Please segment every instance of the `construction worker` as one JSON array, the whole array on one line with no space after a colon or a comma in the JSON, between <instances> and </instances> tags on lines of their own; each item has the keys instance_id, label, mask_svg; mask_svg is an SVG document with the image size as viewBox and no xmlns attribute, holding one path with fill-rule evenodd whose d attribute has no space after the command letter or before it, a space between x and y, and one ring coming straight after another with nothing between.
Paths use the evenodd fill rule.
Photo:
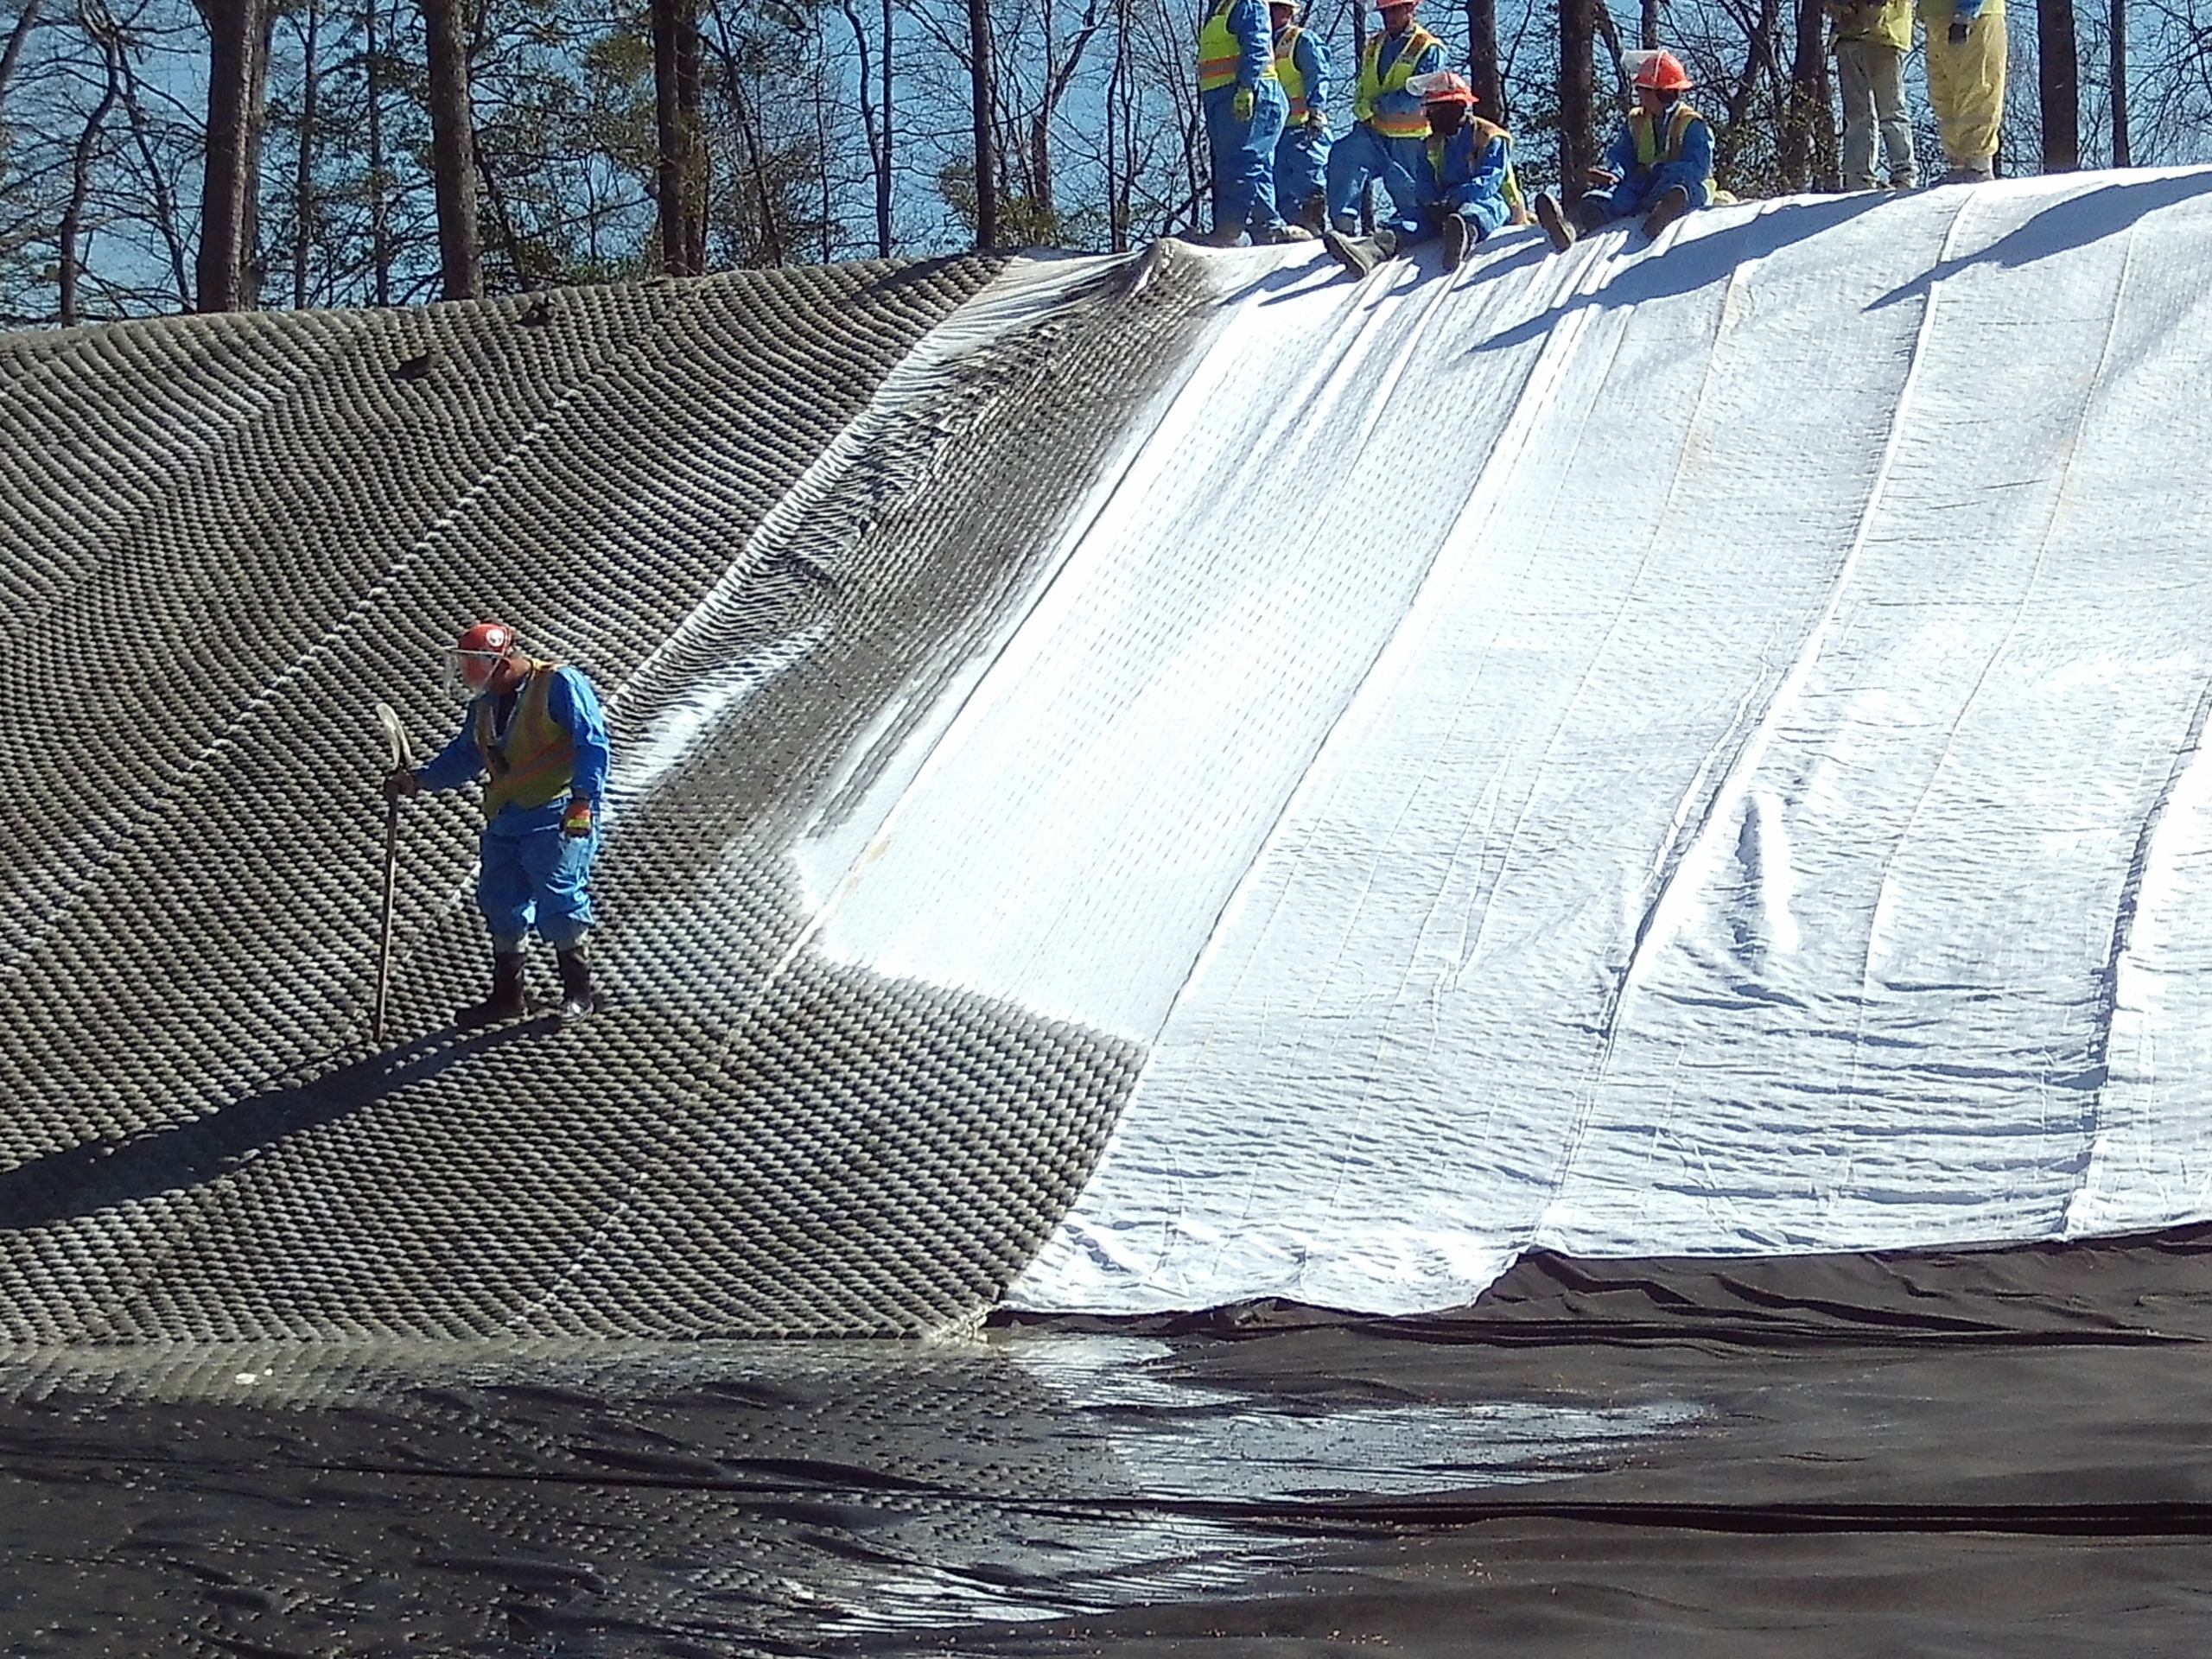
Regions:
<instances>
[{"instance_id":1,"label":"construction worker","mask_svg":"<svg viewBox=\"0 0 2212 1659\"><path fill-rule=\"evenodd\" d=\"M533 659L518 648L512 628L489 620L469 626L451 651L449 679L470 696L460 731L441 753L417 769L397 768L386 779L385 793L392 800L486 779L477 897L490 932L493 956L493 988L488 999L461 1012L458 1022L469 1028L490 1025L528 1012L523 941L533 921L540 938L555 949L563 994L562 1019L581 1018L597 1006L584 940L594 917L588 879L599 843L598 810L607 772L609 748L597 696L586 676L575 667Z\"/></svg>"},{"instance_id":2,"label":"construction worker","mask_svg":"<svg viewBox=\"0 0 2212 1659\"><path fill-rule=\"evenodd\" d=\"M2006 67L2006 35L2003 0L1919 0L1917 14L1926 31L1926 64L1929 105L1937 119L1941 138L1949 165L1941 184L1980 182L1992 179L2004 99Z\"/></svg>"},{"instance_id":3,"label":"construction worker","mask_svg":"<svg viewBox=\"0 0 2212 1659\"><path fill-rule=\"evenodd\" d=\"M1357 231L1357 210L1371 181L1382 181L1389 188L1391 168L1406 182L1416 178L1427 127L1420 97L1407 89L1412 77L1443 68L1446 51L1440 41L1414 22L1415 0L1376 0L1382 28L1367 43L1361 60L1355 95L1353 127L1332 145L1327 161L1326 207L1330 226L1344 236ZM1395 197L1386 227L1402 228L1409 217Z\"/></svg>"},{"instance_id":4,"label":"construction worker","mask_svg":"<svg viewBox=\"0 0 2212 1659\"><path fill-rule=\"evenodd\" d=\"M1513 219L1510 141L1507 130L1474 114L1475 94L1465 78L1447 69L1413 77L1408 89L1421 99L1427 134L1421 145L1418 173L1408 181L1394 168L1384 175L1394 202L1394 219L1368 237L1350 237L1332 228L1323 235L1329 251L1357 275L1364 276L1380 261L1435 234L1442 236L1444 269L1457 270L1471 247Z\"/></svg>"},{"instance_id":5,"label":"construction worker","mask_svg":"<svg viewBox=\"0 0 2212 1659\"><path fill-rule=\"evenodd\" d=\"M1325 220L1326 163L1332 143L1325 113L1332 87L1325 43L1301 26L1302 0L1272 0L1269 6L1276 76L1285 92L1287 108L1286 124L1276 144L1274 175L1275 202L1285 218L1317 231Z\"/></svg>"},{"instance_id":6,"label":"construction worker","mask_svg":"<svg viewBox=\"0 0 2212 1659\"><path fill-rule=\"evenodd\" d=\"M1843 108L1841 156L1844 188L1852 191L1872 190L1882 182L1876 175L1877 136L1885 163L1887 186L1900 189L1913 188L1917 180L1910 122L1904 105L1903 62L1912 36L1911 0L1828 0L1834 23L1834 44Z\"/></svg>"},{"instance_id":7,"label":"construction worker","mask_svg":"<svg viewBox=\"0 0 2212 1659\"><path fill-rule=\"evenodd\" d=\"M1217 0L1198 32L1198 78L1212 161L1213 228L1205 240L1217 246L1236 246L1249 231L1254 244L1310 239L1311 232L1287 226L1276 205L1274 176L1276 144L1287 116L1287 101L1275 67L1273 39L1265 0Z\"/></svg>"},{"instance_id":8,"label":"construction worker","mask_svg":"<svg viewBox=\"0 0 2212 1659\"><path fill-rule=\"evenodd\" d=\"M1536 215L1555 250L1565 251L1579 233L1586 233L1608 222L1642 214L1643 236L1651 239L1684 213L1712 204L1715 188L1712 175L1713 144L1710 126L1681 96L1692 84L1681 61L1669 50L1643 50L1622 54L1638 102L1610 144L1605 160L1611 187L1588 191L1563 213L1557 198L1547 192L1536 198Z\"/></svg>"}]
</instances>

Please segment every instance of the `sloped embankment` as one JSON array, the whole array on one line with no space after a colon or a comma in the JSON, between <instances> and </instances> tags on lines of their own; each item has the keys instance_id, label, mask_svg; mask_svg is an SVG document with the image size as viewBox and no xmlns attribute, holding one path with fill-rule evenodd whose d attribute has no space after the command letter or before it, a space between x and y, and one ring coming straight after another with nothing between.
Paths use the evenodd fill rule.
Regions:
<instances>
[{"instance_id":1,"label":"sloped embankment","mask_svg":"<svg viewBox=\"0 0 2212 1659\"><path fill-rule=\"evenodd\" d=\"M7 341L0 418L9 507L0 531L0 690L12 713L0 775L0 1335L22 1341L416 1333L912 1331L971 1316L1027 1258L1087 1169L1128 1076L1127 1047L1008 1009L794 958L805 919L783 852L915 696L951 673L1023 580L1196 315L1171 279L1128 297L1127 270L962 261L754 274L403 312L177 320ZM581 1032L456 1034L446 1021L482 984L485 946L469 901L472 808L455 797L410 807L403 836L392 1048L369 1049L382 820L372 702L393 701L424 741L442 741L457 712L436 693L438 655L456 623L492 613L516 620L533 648L587 665L607 694L624 774L602 868L612 1011Z\"/></svg>"}]
</instances>

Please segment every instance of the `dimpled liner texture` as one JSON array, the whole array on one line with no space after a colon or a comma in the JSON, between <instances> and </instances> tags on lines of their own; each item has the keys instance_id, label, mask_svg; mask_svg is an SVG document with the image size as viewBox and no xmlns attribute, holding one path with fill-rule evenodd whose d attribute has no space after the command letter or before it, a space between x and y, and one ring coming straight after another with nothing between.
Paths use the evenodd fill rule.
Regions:
<instances>
[{"instance_id":1,"label":"dimpled liner texture","mask_svg":"<svg viewBox=\"0 0 2212 1659\"><path fill-rule=\"evenodd\" d=\"M827 963L808 949L791 842L835 810L873 739L933 695L1004 619L1102 456L1195 325L1194 296L1104 266L1043 312L944 358L922 394L884 408L886 377L1004 267L963 259L743 274L407 310L185 318L0 340L0 1340L39 1343L193 1338L915 1333L972 1320L1034 1251L1092 1165L1138 1058L1128 1045L1003 1006ZM417 798L401 814L390 1032L373 1046L384 826L375 702L392 702L422 747L445 741L459 711L437 689L439 655L458 625L488 613L515 622L532 651L583 666L607 698L619 787L599 866L596 957L612 1006L582 1026L457 1032L453 1013L483 994L489 963L473 900L474 793ZM626 756L657 743L651 776L620 794ZM725 689L707 718L683 715L702 684ZM550 990L550 954L534 950L535 990ZM876 402L864 443L836 442Z\"/></svg>"}]
</instances>

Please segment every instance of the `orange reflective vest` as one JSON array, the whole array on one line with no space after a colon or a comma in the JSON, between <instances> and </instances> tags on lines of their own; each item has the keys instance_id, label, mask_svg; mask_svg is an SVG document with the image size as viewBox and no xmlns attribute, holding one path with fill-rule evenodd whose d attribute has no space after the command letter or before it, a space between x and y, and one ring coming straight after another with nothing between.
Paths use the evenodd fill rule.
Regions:
<instances>
[{"instance_id":1,"label":"orange reflective vest","mask_svg":"<svg viewBox=\"0 0 2212 1659\"><path fill-rule=\"evenodd\" d=\"M498 696L479 696L471 716L472 734L487 777L482 806L487 821L509 804L528 809L546 805L567 794L573 780L576 752L572 734L551 716L549 707L550 689L558 664L533 661L503 733L494 725Z\"/></svg>"}]
</instances>

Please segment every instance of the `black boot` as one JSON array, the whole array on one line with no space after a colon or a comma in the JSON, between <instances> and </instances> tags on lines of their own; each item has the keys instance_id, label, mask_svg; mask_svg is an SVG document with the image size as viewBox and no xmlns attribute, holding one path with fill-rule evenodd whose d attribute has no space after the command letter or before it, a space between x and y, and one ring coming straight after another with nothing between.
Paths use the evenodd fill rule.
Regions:
<instances>
[{"instance_id":1,"label":"black boot","mask_svg":"<svg viewBox=\"0 0 2212 1659\"><path fill-rule=\"evenodd\" d=\"M493 988L487 1000L464 1008L457 1017L457 1022L462 1028L480 1028L523 1015L527 1010L524 955L518 951L494 953Z\"/></svg>"},{"instance_id":2,"label":"black boot","mask_svg":"<svg viewBox=\"0 0 2212 1659\"><path fill-rule=\"evenodd\" d=\"M581 1018L594 1011L598 1002L593 988L591 969L582 944L578 945L556 951L556 961L564 994L559 1016L565 1021Z\"/></svg>"}]
</instances>

